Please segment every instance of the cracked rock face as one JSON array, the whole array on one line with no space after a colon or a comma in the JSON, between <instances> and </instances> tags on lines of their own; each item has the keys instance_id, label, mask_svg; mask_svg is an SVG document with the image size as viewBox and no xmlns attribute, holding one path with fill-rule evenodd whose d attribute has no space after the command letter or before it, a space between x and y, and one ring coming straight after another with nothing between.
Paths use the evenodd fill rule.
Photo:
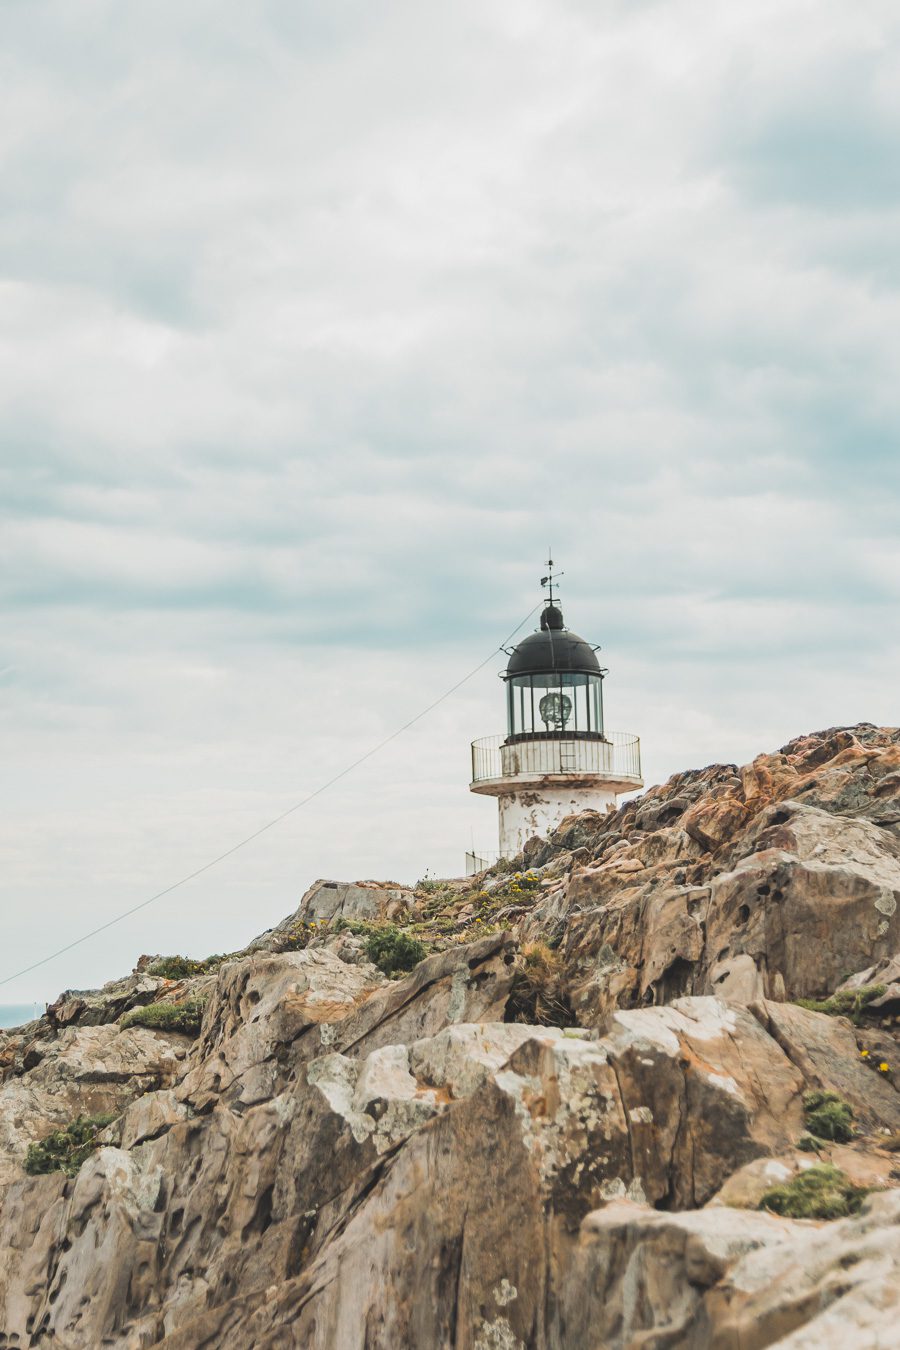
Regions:
<instances>
[{"instance_id":1,"label":"cracked rock face","mask_svg":"<svg viewBox=\"0 0 900 1350\"><path fill-rule=\"evenodd\" d=\"M390 884L315 885L300 906L324 928L303 951L281 950L297 913L210 975L169 983L140 972L97 993L67 993L42 1021L0 1036L0 1348L228 1350L637 1350L883 1347L895 1343L900 1283L900 1156L885 1146L900 1129L895 1016L900 1017L898 788L900 736L862 726L805 738L740 770L728 765L680 776L607 818L592 813L564 823L512 923L473 942L450 937L405 977L389 980L327 919L354 914L396 922L426 912L430 896ZM872 1192L856 1215L831 1223L785 1219L757 1209L762 1194L826 1160ZM28 1144L81 1115L118 1113L76 1175L27 1176L22 1165ZM553 940L560 1026L520 1022L529 940ZM198 1039L119 1024L123 1010L152 998L197 996L209 995ZM811 1088L838 1094L852 1109L857 1135L811 1153L796 1147L807 1127L803 1098ZM790 999L877 984L885 989L856 1022L795 1005ZM441 900L444 927L479 901L460 881Z\"/></svg>"}]
</instances>

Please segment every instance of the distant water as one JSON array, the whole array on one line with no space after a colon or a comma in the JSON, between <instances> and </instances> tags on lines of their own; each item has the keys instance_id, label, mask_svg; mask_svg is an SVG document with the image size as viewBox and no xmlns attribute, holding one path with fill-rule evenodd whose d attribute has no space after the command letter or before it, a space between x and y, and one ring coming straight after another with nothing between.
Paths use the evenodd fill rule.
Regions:
<instances>
[{"instance_id":1,"label":"distant water","mask_svg":"<svg viewBox=\"0 0 900 1350\"><path fill-rule=\"evenodd\" d=\"M43 1005L31 1003L30 1004L8 1005L0 1005L0 1028L15 1027L35 1019L41 1015L44 1010Z\"/></svg>"}]
</instances>

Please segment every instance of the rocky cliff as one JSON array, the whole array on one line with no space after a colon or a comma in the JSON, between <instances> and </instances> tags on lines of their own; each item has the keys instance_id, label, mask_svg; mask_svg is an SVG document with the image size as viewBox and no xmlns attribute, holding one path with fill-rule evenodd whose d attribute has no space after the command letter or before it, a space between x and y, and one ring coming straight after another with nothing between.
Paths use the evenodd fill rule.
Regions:
<instances>
[{"instance_id":1,"label":"rocky cliff","mask_svg":"<svg viewBox=\"0 0 900 1350\"><path fill-rule=\"evenodd\" d=\"M608 816L574 816L506 871L420 885L315 883L291 917L237 954L204 962L143 958L134 974L97 992L66 992L39 1022L0 1035L0 1349L316 1347L327 1350L538 1350L889 1347L900 1318L900 1053L900 731L864 725L804 737L742 768L726 764L679 775Z\"/></svg>"}]
</instances>

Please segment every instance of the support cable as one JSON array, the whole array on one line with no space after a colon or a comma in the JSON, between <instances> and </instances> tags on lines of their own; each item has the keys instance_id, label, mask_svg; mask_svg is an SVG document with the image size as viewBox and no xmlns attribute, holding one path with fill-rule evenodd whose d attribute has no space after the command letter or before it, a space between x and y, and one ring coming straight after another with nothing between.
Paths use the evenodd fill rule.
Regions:
<instances>
[{"instance_id":1,"label":"support cable","mask_svg":"<svg viewBox=\"0 0 900 1350\"><path fill-rule=\"evenodd\" d=\"M12 974L0 979L0 986L10 983L52 961L168 895L227 859L321 795L416 724L457 691L483 669L511 640L539 608L543 601L534 607L496 649L492 650L485 659L426 707L306 796L217 856L149 897L48 955Z\"/></svg>"}]
</instances>

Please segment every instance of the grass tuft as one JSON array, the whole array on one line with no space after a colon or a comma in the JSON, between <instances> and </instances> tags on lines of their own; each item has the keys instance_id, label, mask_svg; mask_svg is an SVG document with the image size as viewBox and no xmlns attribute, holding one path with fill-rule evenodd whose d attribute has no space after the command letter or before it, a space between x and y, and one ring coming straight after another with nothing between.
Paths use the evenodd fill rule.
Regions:
<instances>
[{"instance_id":1,"label":"grass tuft","mask_svg":"<svg viewBox=\"0 0 900 1350\"><path fill-rule=\"evenodd\" d=\"M813 1090L804 1094L803 1103L807 1126L810 1133L819 1139L840 1143L850 1142L855 1133L853 1108L848 1103L832 1092Z\"/></svg>"},{"instance_id":2,"label":"grass tuft","mask_svg":"<svg viewBox=\"0 0 900 1350\"><path fill-rule=\"evenodd\" d=\"M506 1020L538 1025L559 1026L571 1026L574 1020L571 1008L563 990L563 964L560 955L544 941L534 941L525 944L521 949L519 966L515 974L507 1005Z\"/></svg>"},{"instance_id":3,"label":"grass tuft","mask_svg":"<svg viewBox=\"0 0 900 1350\"><path fill-rule=\"evenodd\" d=\"M830 1220L846 1217L858 1212L870 1189L856 1185L838 1168L825 1164L813 1166L804 1171L787 1183L770 1189L763 1194L758 1207L789 1218Z\"/></svg>"},{"instance_id":4,"label":"grass tuft","mask_svg":"<svg viewBox=\"0 0 900 1350\"><path fill-rule=\"evenodd\" d=\"M861 987L857 989L836 992L824 1000L808 999L800 999L792 1000L795 1004L808 1010L835 1016L846 1016L857 1025L867 1005L875 999L881 997L886 991L886 986L881 984Z\"/></svg>"}]
</instances>

